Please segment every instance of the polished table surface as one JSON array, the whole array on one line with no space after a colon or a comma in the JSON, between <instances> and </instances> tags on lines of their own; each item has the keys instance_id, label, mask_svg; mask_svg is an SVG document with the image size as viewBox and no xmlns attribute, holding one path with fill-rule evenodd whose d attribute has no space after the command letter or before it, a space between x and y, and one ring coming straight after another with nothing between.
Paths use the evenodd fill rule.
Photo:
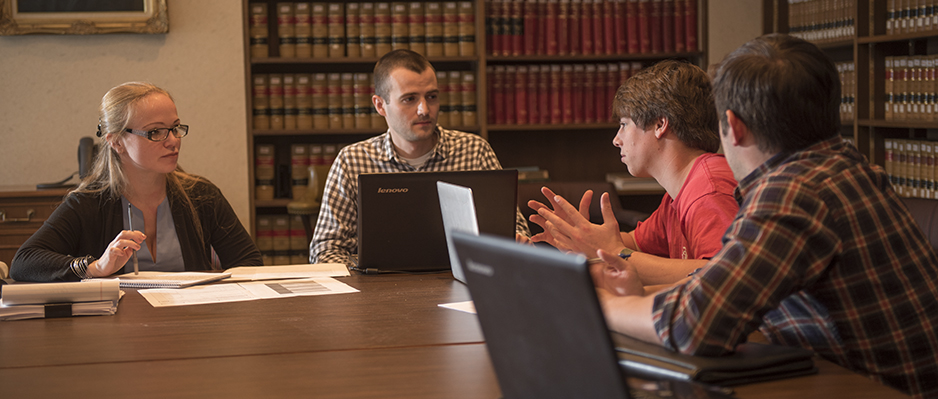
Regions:
<instances>
[{"instance_id":1,"label":"polished table surface","mask_svg":"<svg viewBox=\"0 0 938 399\"><path fill-rule=\"evenodd\" d=\"M135 290L127 290L116 315L0 322L0 391L3 397L64 397L70 394L148 397L216 397L303 396L337 398L498 398L499 390L475 315L441 308L437 304L469 300L468 290L448 274L353 276L338 279L362 291L358 293L162 308L153 308ZM738 398L822 398L837 397L876 398L905 397L899 393L824 360L815 359L821 371L816 375L736 387Z\"/></svg>"}]
</instances>

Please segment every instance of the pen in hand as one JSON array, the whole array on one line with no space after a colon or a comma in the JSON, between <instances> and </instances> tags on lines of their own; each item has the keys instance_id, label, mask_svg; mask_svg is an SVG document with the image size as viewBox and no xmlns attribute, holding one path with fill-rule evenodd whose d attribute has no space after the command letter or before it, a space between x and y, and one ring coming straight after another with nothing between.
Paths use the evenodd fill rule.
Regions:
<instances>
[{"instance_id":1,"label":"pen in hand","mask_svg":"<svg viewBox=\"0 0 938 399\"><path fill-rule=\"evenodd\" d=\"M138 261L136 249L132 255L133 260L134 272L135 276L139 274ZM132 205L128 202L128 219L129 229L133 232L132 217Z\"/></svg>"}]
</instances>

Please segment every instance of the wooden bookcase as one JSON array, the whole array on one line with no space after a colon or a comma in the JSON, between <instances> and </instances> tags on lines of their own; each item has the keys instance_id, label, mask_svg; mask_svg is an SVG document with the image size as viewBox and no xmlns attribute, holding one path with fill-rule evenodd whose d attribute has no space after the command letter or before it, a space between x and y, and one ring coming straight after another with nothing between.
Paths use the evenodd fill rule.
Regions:
<instances>
[{"instance_id":1,"label":"wooden bookcase","mask_svg":"<svg viewBox=\"0 0 938 399\"><path fill-rule=\"evenodd\" d=\"M626 167L619 162L618 151L611 142L619 125L614 122L579 124L496 125L487 123L487 66L495 65L604 63L637 61L646 66L660 60L674 58L686 59L706 69L707 63L707 0L695 0L697 11L697 50L693 52L669 52L598 55L532 56L488 56L486 48L486 1L475 0L476 54L454 57L427 57L437 70L471 71L476 75L477 123L466 126L450 125L444 127L477 133L488 139L505 168L534 166L548 170L552 181L603 181L607 172L626 172ZM261 130L253 128L252 77L256 74L284 73L371 72L378 58L279 58L276 8L279 0L242 0L246 80L245 84L248 134L249 183L252 193L250 200L252 235L256 233L255 216L263 214L285 214L289 199L257 200L253 194L255 183L255 146L262 144L274 144L278 165L289 165L291 143L352 143L382 133L385 129L349 129ZM251 57L250 4L267 3L269 57L255 58ZM648 2L668 2L676 0L641 0ZM624 4L630 0L619 0Z\"/></svg>"},{"instance_id":2,"label":"wooden bookcase","mask_svg":"<svg viewBox=\"0 0 938 399\"><path fill-rule=\"evenodd\" d=\"M894 57L905 58L938 55L938 4L933 1L922 2L898 0L857 0L848 17L853 20L853 32L848 35L830 39L808 38L828 54L834 62L852 62L855 66L854 78L843 83L855 86L854 117L842 119L842 129L844 137L853 139L860 151L876 164L887 167L886 142L895 139L905 139L938 144L938 119L932 116L936 113L934 96L923 101L933 105L929 112L919 112L917 116L887 118L887 59ZM800 34L797 22L792 22L792 4L784 0L764 0L765 33L774 32ZM851 4L840 0L810 0L802 3L816 3L821 16L830 11L825 4L833 4L832 9L841 4ZM919 21L927 22L913 28L890 28L891 23L901 24L904 18L907 24ZM903 13L900 7L911 4L921 7L913 13L909 8ZM839 26L828 21L828 26ZM898 13L893 17L893 10Z\"/></svg>"}]
</instances>

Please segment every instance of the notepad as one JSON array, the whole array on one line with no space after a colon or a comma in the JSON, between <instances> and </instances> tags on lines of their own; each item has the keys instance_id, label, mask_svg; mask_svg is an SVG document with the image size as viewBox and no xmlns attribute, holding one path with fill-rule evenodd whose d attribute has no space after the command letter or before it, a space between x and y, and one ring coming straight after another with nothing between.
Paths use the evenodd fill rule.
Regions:
<instances>
[{"instance_id":1,"label":"notepad","mask_svg":"<svg viewBox=\"0 0 938 399\"><path fill-rule=\"evenodd\" d=\"M183 288L195 285L221 280L229 277L232 274L227 272L221 273L197 272L171 272L143 271L136 275L131 273L115 276L119 281L120 288Z\"/></svg>"}]
</instances>

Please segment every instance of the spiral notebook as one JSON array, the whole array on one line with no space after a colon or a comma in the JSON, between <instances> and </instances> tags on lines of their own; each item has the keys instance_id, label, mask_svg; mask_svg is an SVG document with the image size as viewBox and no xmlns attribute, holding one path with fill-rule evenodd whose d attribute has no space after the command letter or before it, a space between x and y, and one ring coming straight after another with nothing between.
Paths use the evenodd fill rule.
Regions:
<instances>
[{"instance_id":1,"label":"spiral notebook","mask_svg":"<svg viewBox=\"0 0 938 399\"><path fill-rule=\"evenodd\" d=\"M120 288L183 288L191 286L221 280L230 277L232 273L226 272L221 273L207 272L173 272L143 271L136 275L132 273L115 276L119 281Z\"/></svg>"}]
</instances>

